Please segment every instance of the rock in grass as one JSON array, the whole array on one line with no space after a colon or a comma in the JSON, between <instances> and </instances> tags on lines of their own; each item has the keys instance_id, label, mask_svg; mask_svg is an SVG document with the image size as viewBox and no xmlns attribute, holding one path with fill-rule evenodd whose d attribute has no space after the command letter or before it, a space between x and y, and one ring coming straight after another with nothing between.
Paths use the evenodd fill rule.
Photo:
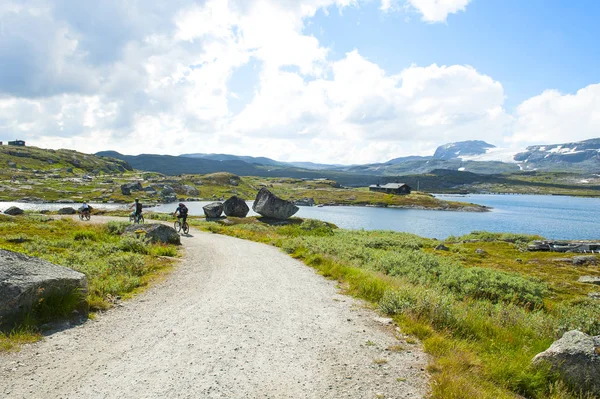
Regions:
<instances>
[{"instance_id":1,"label":"rock in grass","mask_svg":"<svg viewBox=\"0 0 600 399\"><path fill-rule=\"evenodd\" d=\"M566 382L578 391L590 392L595 395L600 395L600 336L593 337L577 330L573 330L564 334L562 338L554 342L549 349L535 356L533 360L533 365L549 364L552 370L559 373Z\"/></svg>"},{"instance_id":2,"label":"rock in grass","mask_svg":"<svg viewBox=\"0 0 600 399\"><path fill-rule=\"evenodd\" d=\"M223 204L223 210L226 216L241 217L246 217L249 211L249 208L244 199L240 198L236 196L232 196L227 200Z\"/></svg>"},{"instance_id":3,"label":"rock in grass","mask_svg":"<svg viewBox=\"0 0 600 399\"><path fill-rule=\"evenodd\" d=\"M441 243L434 248L435 250L444 251L449 251L449 248L443 244Z\"/></svg>"},{"instance_id":4,"label":"rock in grass","mask_svg":"<svg viewBox=\"0 0 600 399\"><path fill-rule=\"evenodd\" d=\"M296 213L300 209L291 202L281 199L270 192L267 188L263 187L258 193L253 205L253 210L261 215L265 217L277 219L287 219Z\"/></svg>"},{"instance_id":5,"label":"rock in grass","mask_svg":"<svg viewBox=\"0 0 600 399\"><path fill-rule=\"evenodd\" d=\"M59 309L64 313L69 313L73 310L85 310L85 294L87 290L87 280L84 274L75 271L43 260L7 250L0 250L0 328L6 330L21 322L23 317L29 313L37 306L44 301L48 302L52 299L59 301L66 298L74 299L69 302L72 309Z\"/></svg>"},{"instance_id":6,"label":"rock in grass","mask_svg":"<svg viewBox=\"0 0 600 399\"><path fill-rule=\"evenodd\" d=\"M578 282L590 284L600 285L600 277L592 276L581 276L578 280Z\"/></svg>"},{"instance_id":7,"label":"rock in grass","mask_svg":"<svg viewBox=\"0 0 600 399\"><path fill-rule=\"evenodd\" d=\"M223 203L219 202L213 202L203 207L204 215L205 213L206 218L216 218L220 217L223 212Z\"/></svg>"},{"instance_id":8,"label":"rock in grass","mask_svg":"<svg viewBox=\"0 0 600 399\"><path fill-rule=\"evenodd\" d=\"M143 235L144 239L153 243L163 243L179 245L181 243L179 234L172 227L161 224L152 223L154 224L136 224L127 226L124 231L124 234L134 234L137 236Z\"/></svg>"},{"instance_id":9,"label":"rock in grass","mask_svg":"<svg viewBox=\"0 0 600 399\"><path fill-rule=\"evenodd\" d=\"M576 256L572 258L572 263L575 265L596 264L598 258L594 255L586 255L582 256Z\"/></svg>"},{"instance_id":10,"label":"rock in grass","mask_svg":"<svg viewBox=\"0 0 600 399\"><path fill-rule=\"evenodd\" d=\"M25 212L21 209L15 206L12 206L10 207L4 211L5 214L13 216L20 215L24 213Z\"/></svg>"},{"instance_id":11,"label":"rock in grass","mask_svg":"<svg viewBox=\"0 0 600 399\"><path fill-rule=\"evenodd\" d=\"M76 211L74 208L70 207L66 207L59 209L57 212L57 214L64 215L71 215L76 213Z\"/></svg>"}]
</instances>

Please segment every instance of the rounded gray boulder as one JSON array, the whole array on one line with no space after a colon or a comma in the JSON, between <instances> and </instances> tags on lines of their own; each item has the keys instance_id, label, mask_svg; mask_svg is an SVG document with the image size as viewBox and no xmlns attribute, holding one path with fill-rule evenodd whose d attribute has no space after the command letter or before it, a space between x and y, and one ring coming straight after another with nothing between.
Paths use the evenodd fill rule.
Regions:
<instances>
[{"instance_id":1,"label":"rounded gray boulder","mask_svg":"<svg viewBox=\"0 0 600 399\"><path fill-rule=\"evenodd\" d=\"M4 211L5 214L13 216L20 215L24 213L25 212L21 209L15 206L12 206L10 207Z\"/></svg>"},{"instance_id":2,"label":"rounded gray boulder","mask_svg":"<svg viewBox=\"0 0 600 399\"><path fill-rule=\"evenodd\" d=\"M263 187L258 193L252 207L254 211L265 217L277 219L287 219L296 213L300 209L291 202L281 199L270 192L267 188Z\"/></svg>"},{"instance_id":3,"label":"rounded gray boulder","mask_svg":"<svg viewBox=\"0 0 600 399\"><path fill-rule=\"evenodd\" d=\"M204 215L205 213L206 218L219 218L223 212L223 203L219 202L213 202L203 207Z\"/></svg>"},{"instance_id":4,"label":"rounded gray boulder","mask_svg":"<svg viewBox=\"0 0 600 399\"><path fill-rule=\"evenodd\" d=\"M562 338L556 341L545 351L535 356L533 360L533 365L550 364L552 371L558 372L567 383L576 389L592 393L600 396L600 336L593 337L577 330L573 330L565 333Z\"/></svg>"},{"instance_id":5,"label":"rounded gray boulder","mask_svg":"<svg viewBox=\"0 0 600 399\"><path fill-rule=\"evenodd\" d=\"M249 208L244 199L240 198L236 196L232 196L227 200L223 204L223 210L226 216L239 217L246 217L249 211Z\"/></svg>"},{"instance_id":6,"label":"rounded gray boulder","mask_svg":"<svg viewBox=\"0 0 600 399\"><path fill-rule=\"evenodd\" d=\"M41 259L6 250L0 250L0 329L9 329L20 322L25 315L32 311L37 304L44 298L49 298L77 296L78 301L74 301L74 310L86 310L85 294L87 290L87 280L85 275L71 269L57 265Z\"/></svg>"},{"instance_id":7,"label":"rounded gray boulder","mask_svg":"<svg viewBox=\"0 0 600 399\"><path fill-rule=\"evenodd\" d=\"M179 245L181 244L180 237L178 233L172 227L156 223L149 224L136 224L127 226L124 231L124 234L128 234L143 235L145 240L154 243L163 243Z\"/></svg>"}]
</instances>

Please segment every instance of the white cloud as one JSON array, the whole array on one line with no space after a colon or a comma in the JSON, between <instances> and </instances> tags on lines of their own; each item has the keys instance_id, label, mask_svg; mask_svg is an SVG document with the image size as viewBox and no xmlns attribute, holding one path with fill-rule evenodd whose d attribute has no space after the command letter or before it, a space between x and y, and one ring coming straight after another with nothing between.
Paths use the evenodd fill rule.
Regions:
<instances>
[{"instance_id":1,"label":"white cloud","mask_svg":"<svg viewBox=\"0 0 600 399\"><path fill-rule=\"evenodd\" d=\"M496 145L566 141L598 135L600 85L588 86L572 96L549 91L524 102L512 116L503 109L505 94L501 83L468 65L412 65L393 75L355 50L335 60L318 38L306 33L305 27L318 10L372 4L355 0L220 0L137 3L108 0L96 3L91 13L81 2L71 8L71 0L30 0L26 8L21 1L5 0L0 6L0 135L6 139L22 138L35 145L52 148L65 147L90 152L111 149L131 154L213 152L272 157L276 159L339 163L378 162L405 155L428 155L442 143L471 139L484 139ZM409 0L411 5L429 22L443 22L449 14L465 9L468 0ZM254 86L232 87L232 77L246 66L253 70ZM377 5L386 12L394 12L401 0L381 0Z\"/></svg>"},{"instance_id":2,"label":"white cloud","mask_svg":"<svg viewBox=\"0 0 600 399\"><path fill-rule=\"evenodd\" d=\"M460 11L464 11L466 7L470 2L472 0L407 0L409 5L422 14L422 20L429 22L445 22L449 14L456 13ZM388 3L392 0L385 0Z\"/></svg>"},{"instance_id":3,"label":"white cloud","mask_svg":"<svg viewBox=\"0 0 600 399\"><path fill-rule=\"evenodd\" d=\"M578 91L574 94L562 94L555 90L548 90L523 102L516 110L514 131L509 140L512 142L530 144L557 144L582 140L600 136L600 84L592 84Z\"/></svg>"}]
</instances>

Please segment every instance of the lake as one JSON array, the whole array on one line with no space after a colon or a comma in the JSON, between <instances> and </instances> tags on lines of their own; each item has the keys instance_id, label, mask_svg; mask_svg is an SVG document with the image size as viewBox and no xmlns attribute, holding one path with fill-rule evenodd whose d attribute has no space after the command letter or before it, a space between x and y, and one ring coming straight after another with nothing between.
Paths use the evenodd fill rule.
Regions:
<instances>
[{"instance_id":1,"label":"lake","mask_svg":"<svg viewBox=\"0 0 600 399\"><path fill-rule=\"evenodd\" d=\"M600 207L600 199L558 196L510 195L436 195L441 199L470 202L493 207L492 211L483 213L417 210L387 208L338 206L327 207L301 207L296 216L303 218L313 218L333 223L342 228L351 229L380 230L389 230L409 232L425 237L443 239L451 235L462 235L477 230L518 233L534 234L553 239L600 239L600 220L598 211ZM24 209L58 209L65 206L79 207L79 204L25 204L0 202L0 209L3 210L14 204ZM186 202L191 215L203 215L202 207L210 202ZM173 212L177 206L173 203L146 209L159 212ZM92 204L93 207L107 209L124 209L124 205L114 204ZM256 215L251 209L250 215ZM250 208L253 203L247 202Z\"/></svg>"}]
</instances>

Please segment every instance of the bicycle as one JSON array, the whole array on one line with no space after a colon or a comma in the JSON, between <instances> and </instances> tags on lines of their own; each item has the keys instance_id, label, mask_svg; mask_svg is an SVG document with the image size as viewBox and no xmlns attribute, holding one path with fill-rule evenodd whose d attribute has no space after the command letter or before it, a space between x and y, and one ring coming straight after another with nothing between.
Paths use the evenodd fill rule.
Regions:
<instances>
[{"instance_id":1,"label":"bicycle","mask_svg":"<svg viewBox=\"0 0 600 399\"><path fill-rule=\"evenodd\" d=\"M177 219L174 223L174 228L179 234L183 229L183 233L186 234L188 234L189 230L189 226L187 222L188 221L186 221L182 223L180 219Z\"/></svg>"},{"instance_id":2,"label":"bicycle","mask_svg":"<svg viewBox=\"0 0 600 399\"><path fill-rule=\"evenodd\" d=\"M85 220L89 221L91 216L90 213L91 212L87 212L83 211L85 212L79 212L79 219L83 221L84 220Z\"/></svg>"},{"instance_id":3,"label":"bicycle","mask_svg":"<svg viewBox=\"0 0 600 399\"><path fill-rule=\"evenodd\" d=\"M134 214L130 214L129 219L130 223L135 224L144 224L144 218L142 214L141 214L136 217L136 215Z\"/></svg>"}]
</instances>

